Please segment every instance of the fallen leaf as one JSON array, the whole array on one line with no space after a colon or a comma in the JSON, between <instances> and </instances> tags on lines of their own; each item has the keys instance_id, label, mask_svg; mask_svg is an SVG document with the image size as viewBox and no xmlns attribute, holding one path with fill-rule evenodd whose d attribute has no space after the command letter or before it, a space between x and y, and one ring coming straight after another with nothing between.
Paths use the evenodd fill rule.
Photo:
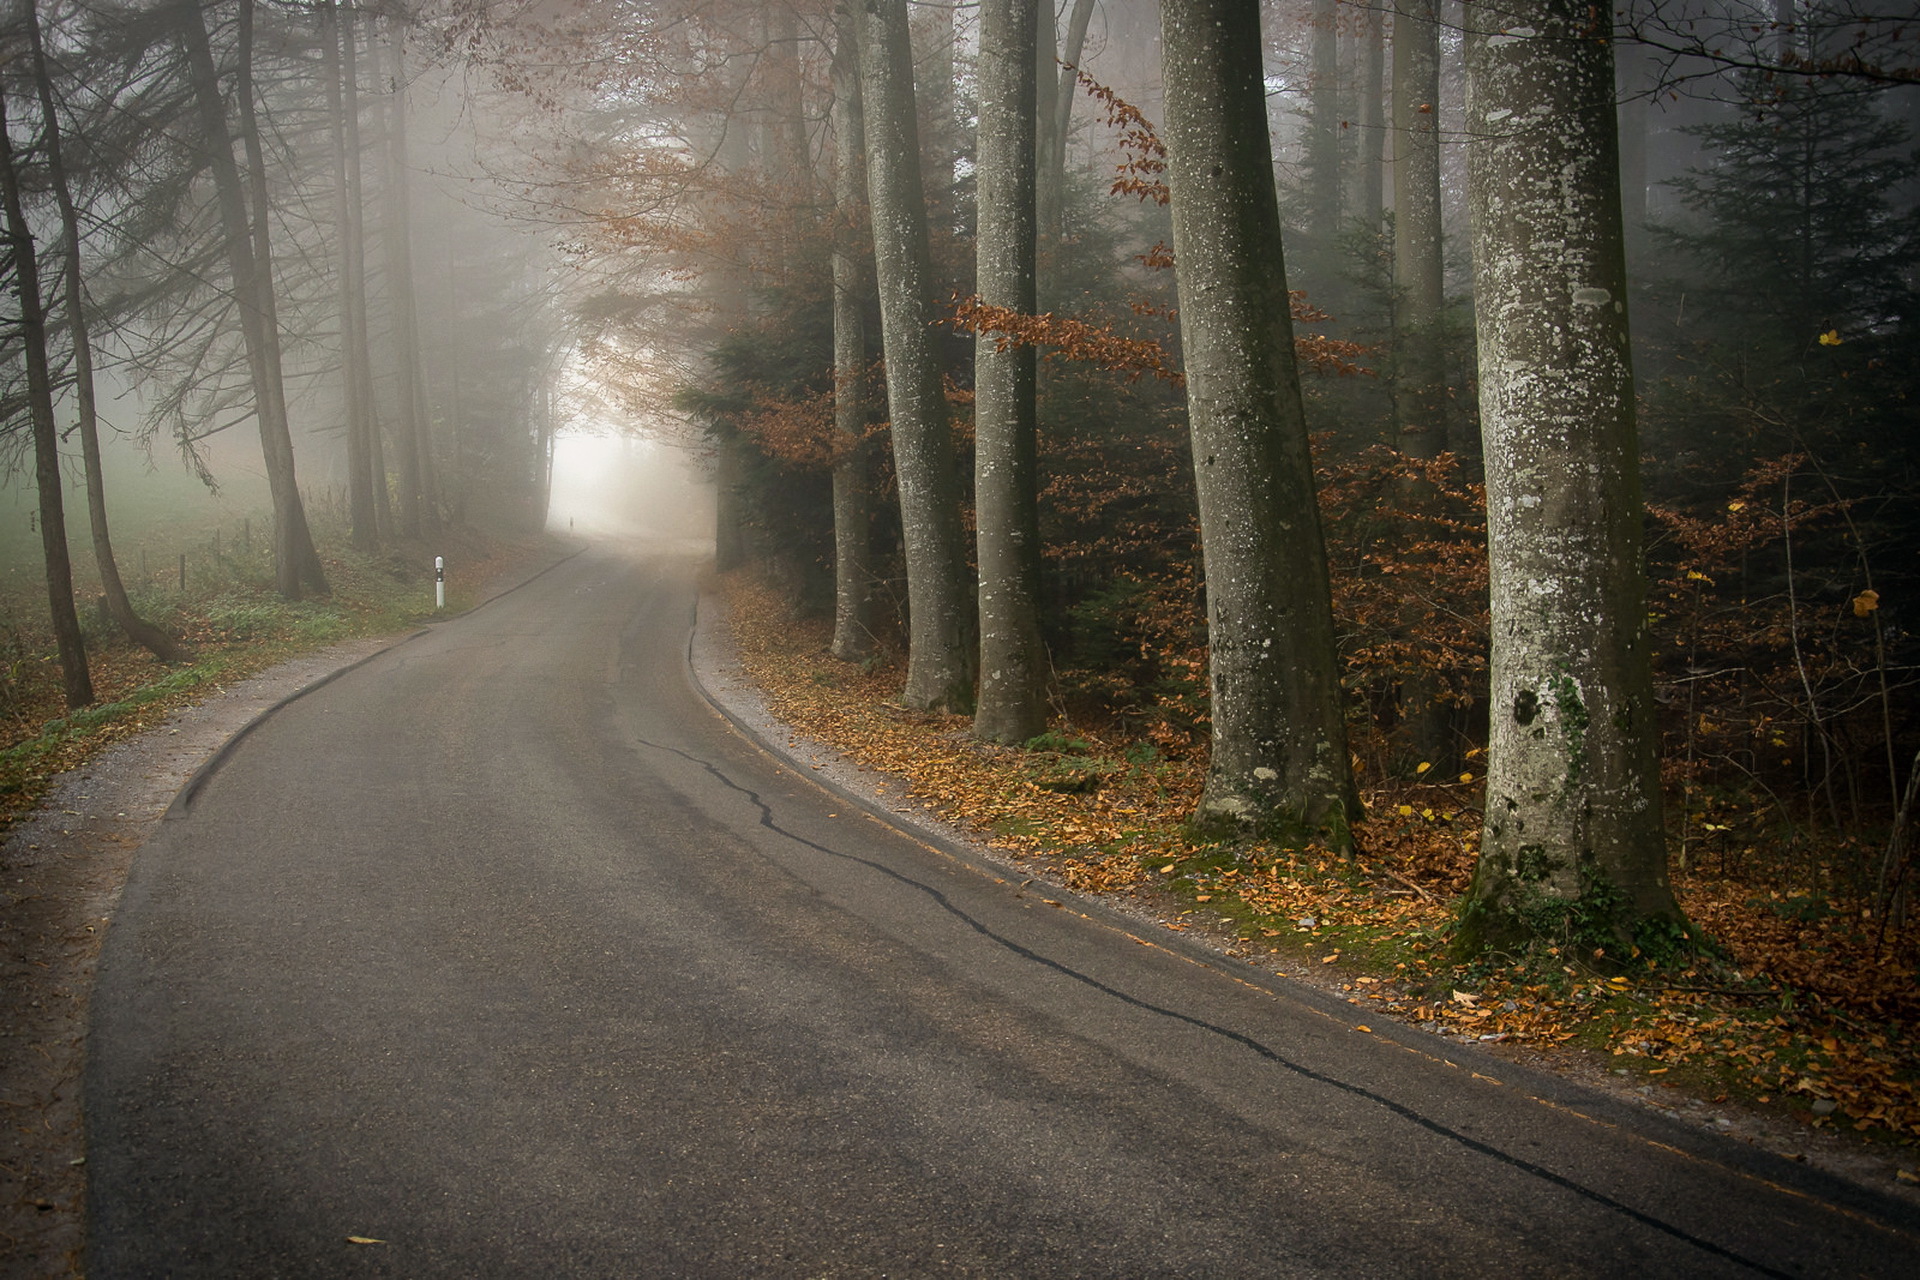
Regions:
<instances>
[{"instance_id":1,"label":"fallen leaf","mask_svg":"<svg viewBox=\"0 0 1920 1280\"><path fill-rule=\"evenodd\" d=\"M384 1244L389 1243L382 1239L359 1236L347 1236L348 1242L357 1245L368 1245Z\"/></svg>"}]
</instances>

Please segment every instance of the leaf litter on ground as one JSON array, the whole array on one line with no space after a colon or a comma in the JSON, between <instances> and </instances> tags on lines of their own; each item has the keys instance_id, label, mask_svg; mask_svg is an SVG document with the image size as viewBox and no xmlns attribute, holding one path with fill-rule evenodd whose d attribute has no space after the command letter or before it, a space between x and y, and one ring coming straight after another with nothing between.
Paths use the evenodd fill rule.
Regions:
<instances>
[{"instance_id":1,"label":"leaf litter on ground","mask_svg":"<svg viewBox=\"0 0 1920 1280\"><path fill-rule=\"evenodd\" d=\"M1203 764L1136 751L1081 725L1048 734L1019 749L973 739L968 718L909 710L895 702L902 672L889 662L843 663L828 656L826 621L795 617L776 591L741 572L720 579L738 658L776 718L865 768L900 778L909 796L1018 861L1085 895L1163 895L1182 906L1168 927L1185 930L1204 919L1238 933L1240 954L1251 948L1340 967L1342 992L1358 1007L1472 1040L1596 1053L1618 1070L1706 1097L1786 1109L1816 1127L1841 1127L1904 1144L1920 1142L1920 990L1915 984L1920 925L1884 938L1856 913L1798 914L1781 888L1682 873L1675 882L1686 913L1725 953L1678 972L1648 963L1603 973L1549 950L1548 963L1459 962L1448 949L1455 904L1469 883L1477 848L1480 775L1473 771L1434 782L1423 768L1413 781L1370 780L1362 853L1345 859L1315 846L1197 840L1182 826L1205 782Z\"/></svg>"}]
</instances>

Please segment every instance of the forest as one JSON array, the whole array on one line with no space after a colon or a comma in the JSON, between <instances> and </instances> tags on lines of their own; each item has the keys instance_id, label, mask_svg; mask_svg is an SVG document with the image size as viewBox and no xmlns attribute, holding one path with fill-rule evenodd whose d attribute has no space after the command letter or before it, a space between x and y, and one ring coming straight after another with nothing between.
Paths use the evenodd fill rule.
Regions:
<instances>
[{"instance_id":1,"label":"forest","mask_svg":"<svg viewBox=\"0 0 1920 1280\"><path fill-rule=\"evenodd\" d=\"M53 665L10 623L15 672L58 669L70 709L89 704L87 645L138 643L166 660L178 644L116 568L98 456L104 433L219 483L217 449L241 437L265 482L272 590L291 601L329 591L314 528L369 556L478 520L541 524L554 439L572 424L608 424L699 452L714 477L718 568L750 571L846 670L876 674L902 709L966 718L977 742L1046 751L1080 733L1199 778L1182 818L1193 837L1364 857L1397 818L1441 812L1474 853L1450 935L1459 951L1685 965L1716 945L1675 894L1675 879L1702 873L1752 886L1793 921L1838 919L1867 956L1911 959L1920 651L1906 618L1920 549L1914 496L1920 80L1908 22L1851 0L1636 0L1611 13L1569 0L1096 0L947 3L710 0L32 3L9 13L0 156L8 245L6 460L33 480Z\"/></svg>"}]
</instances>

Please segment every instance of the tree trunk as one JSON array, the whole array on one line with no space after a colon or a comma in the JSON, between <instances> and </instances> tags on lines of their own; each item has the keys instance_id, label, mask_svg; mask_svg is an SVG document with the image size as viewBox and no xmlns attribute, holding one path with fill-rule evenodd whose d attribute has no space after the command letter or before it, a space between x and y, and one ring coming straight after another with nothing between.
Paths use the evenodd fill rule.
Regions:
<instances>
[{"instance_id":1,"label":"tree trunk","mask_svg":"<svg viewBox=\"0 0 1920 1280\"><path fill-rule=\"evenodd\" d=\"M280 373L280 349L272 309L265 304L272 294L271 261L259 258L248 209L248 196L235 155L202 11L194 0L182 0L178 12L179 37L188 62L203 138L221 212L224 246L245 344L266 471L274 509L273 539L277 588L285 599L299 599L305 587L324 592L327 588L313 546L297 484L294 457ZM243 99L252 86L242 66ZM250 14L251 0L242 0L241 14ZM248 148L250 156L257 151L257 137ZM242 119L251 119L250 107Z\"/></svg>"},{"instance_id":2,"label":"tree trunk","mask_svg":"<svg viewBox=\"0 0 1920 1280\"><path fill-rule=\"evenodd\" d=\"M93 550L108 611L127 636L165 662L181 661L189 656L185 649L162 629L138 615L125 589L112 547L105 497L90 335L81 266L81 235L78 215L65 168L59 123L35 2L23 6L44 130L43 144L49 180L57 201L67 250L63 280L72 346L78 435L81 443Z\"/></svg>"},{"instance_id":3,"label":"tree trunk","mask_svg":"<svg viewBox=\"0 0 1920 1280\"><path fill-rule=\"evenodd\" d=\"M364 281L360 258L359 192L357 178L357 94L351 70L353 33L352 24L344 24L349 45L345 59L341 51L342 26L334 0L325 0L320 10L334 189L338 318L342 380L341 392L347 444L349 525L352 544L361 551L372 551L379 541L367 402L362 395L366 356L362 325L364 310ZM356 117L350 128L347 113Z\"/></svg>"},{"instance_id":4,"label":"tree trunk","mask_svg":"<svg viewBox=\"0 0 1920 1280\"><path fill-rule=\"evenodd\" d=\"M1065 169L1073 106L1079 95L1077 71L1096 0L1074 0L1065 37L1056 59L1053 39L1055 20L1051 0L1037 5L1036 63L1041 80L1037 86L1038 140L1037 208L1038 236L1052 238L1063 235Z\"/></svg>"},{"instance_id":5,"label":"tree trunk","mask_svg":"<svg viewBox=\"0 0 1920 1280\"><path fill-rule=\"evenodd\" d=\"M1312 236L1330 246L1336 237L1342 212L1342 174L1341 170L1338 37L1338 13L1336 0L1314 0L1312 9L1311 74L1309 85L1309 112L1304 159L1308 186L1307 210Z\"/></svg>"},{"instance_id":6,"label":"tree trunk","mask_svg":"<svg viewBox=\"0 0 1920 1280\"><path fill-rule=\"evenodd\" d=\"M832 258L836 451L833 475L836 622L830 652L841 661L861 661L873 652L873 571L871 563L871 460L866 438L868 423L868 358L865 306L873 287L860 245L863 236L870 243L871 230L866 215L863 130L856 37L850 12L843 7L837 16L832 115L835 138L833 190L835 204Z\"/></svg>"},{"instance_id":7,"label":"tree trunk","mask_svg":"<svg viewBox=\"0 0 1920 1280\"><path fill-rule=\"evenodd\" d=\"M1651 66L1643 45L1633 41L1616 41L1616 79L1617 125L1620 143L1620 177L1624 231L1630 252L1644 239L1648 212L1649 86L1646 82ZM1635 6L1627 5L1625 12L1631 14Z\"/></svg>"},{"instance_id":8,"label":"tree trunk","mask_svg":"<svg viewBox=\"0 0 1920 1280\"><path fill-rule=\"evenodd\" d=\"M256 114L253 69L254 0L239 0L237 9L238 55L235 95L246 169L245 211L250 221L261 336L269 356L264 365L284 450L290 502L300 512L285 535L286 548L293 559L302 589L324 595L330 591L310 530L294 474L294 457L286 397L271 237L272 202L268 188L264 150ZM281 535L276 518L276 538Z\"/></svg>"},{"instance_id":9,"label":"tree trunk","mask_svg":"<svg viewBox=\"0 0 1920 1280\"><path fill-rule=\"evenodd\" d=\"M33 440L41 532L49 606L62 673L66 706L70 711L86 707L95 699L74 600L46 338L46 326L33 240L21 197L14 152L7 130L4 97L0 95L0 187L16 291L20 304L20 330L27 376L28 410Z\"/></svg>"},{"instance_id":10,"label":"tree trunk","mask_svg":"<svg viewBox=\"0 0 1920 1280\"><path fill-rule=\"evenodd\" d=\"M1469 947L1550 940L1622 961L1633 944L1656 956L1676 942L1685 923L1668 885L1639 535L1642 520L1624 271L1610 49L1584 0L1503 0L1468 4L1468 127L1477 135L1470 168L1470 203L1479 318L1480 397L1486 458L1492 630L1489 765L1480 861L1464 912L1462 942Z\"/></svg>"},{"instance_id":11,"label":"tree trunk","mask_svg":"<svg viewBox=\"0 0 1920 1280\"><path fill-rule=\"evenodd\" d=\"M363 166L359 72L359 22L351 11L341 24L344 122L349 199L347 207L348 230L345 239L345 262L351 325L350 345L348 353L352 395L357 405L356 416L366 460L366 480L371 500L371 525L377 538L391 533L393 525L371 350L366 254L366 181Z\"/></svg>"},{"instance_id":12,"label":"tree trunk","mask_svg":"<svg viewBox=\"0 0 1920 1280\"><path fill-rule=\"evenodd\" d=\"M1258 7L1235 0L1165 0L1162 10L1169 179L1178 293L1208 606L1212 755L1198 819L1282 832L1322 831L1342 846L1361 811L1351 772L1336 664L1329 587L1296 363L1267 126Z\"/></svg>"},{"instance_id":13,"label":"tree trunk","mask_svg":"<svg viewBox=\"0 0 1920 1280\"><path fill-rule=\"evenodd\" d=\"M1396 447L1415 458L1432 459L1445 450L1447 442L1445 366L1441 327L1444 299L1440 160L1438 24L1434 0L1396 0L1393 35L1395 160L1393 401L1397 436Z\"/></svg>"},{"instance_id":14,"label":"tree trunk","mask_svg":"<svg viewBox=\"0 0 1920 1280\"><path fill-rule=\"evenodd\" d=\"M972 609L967 584L955 458L934 339L934 313L926 207L921 181L905 0L870 0L857 14L869 192L891 428L908 581L909 667L902 702L913 708L966 711L973 696Z\"/></svg>"},{"instance_id":15,"label":"tree trunk","mask_svg":"<svg viewBox=\"0 0 1920 1280\"><path fill-rule=\"evenodd\" d=\"M1359 125L1361 130L1357 212L1369 229L1378 229L1382 220L1384 208L1384 180L1386 128L1383 117L1386 98L1385 73L1385 25L1380 8L1368 7L1365 13L1363 33L1363 66Z\"/></svg>"},{"instance_id":16,"label":"tree trunk","mask_svg":"<svg viewBox=\"0 0 1920 1280\"><path fill-rule=\"evenodd\" d=\"M1414 458L1432 460L1447 449L1448 427L1445 349L1443 338L1444 276L1439 128L1439 26L1436 0L1397 0L1393 20L1393 102L1395 187L1392 388L1396 448ZM1411 751L1424 763L1451 770L1449 706L1439 698L1435 673L1422 669L1407 672L1399 690L1400 710L1409 729ZM1431 501L1430 485L1408 485L1402 497L1412 506ZM1418 633L1420 606L1414 606L1406 629Z\"/></svg>"},{"instance_id":17,"label":"tree trunk","mask_svg":"<svg viewBox=\"0 0 1920 1280\"><path fill-rule=\"evenodd\" d=\"M398 377L394 425L394 450L398 473L398 513L401 536L416 537L437 531L437 515L429 487L431 449L423 409L424 404L411 254L404 49L404 27L399 16L390 16L386 43L390 60L383 217Z\"/></svg>"},{"instance_id":18,"label":"tree trunk","mask_svg":"<svg viewBox=\"0 0 1920 1280\"><path fill-rule=\"evenodd\" d=\"M975 494L979 575L980 683L973 732L983 740L1020 744L1046 730L1046 656L1038 619L1040 560L1036 483L1035 350L1026 344L1002 348L997 334L981 332L975 345ZM1036 311L1035 244L1035 44L1037 0L982 0L978 72L979 112L977 163L977 282L982 303L1030 315Z\"/></svg>"}]
</instances>

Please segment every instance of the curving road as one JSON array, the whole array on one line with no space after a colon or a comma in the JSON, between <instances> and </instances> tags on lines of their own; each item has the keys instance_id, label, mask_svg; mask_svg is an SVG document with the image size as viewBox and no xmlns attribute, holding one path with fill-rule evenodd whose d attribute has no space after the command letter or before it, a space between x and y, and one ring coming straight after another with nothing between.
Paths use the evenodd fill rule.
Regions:
<instances>
[{"instance_id":1,"label":"curving road","mask_svg":"<svg viewBox=\"0 0 1920 1280\"><path fill-rule=\"evenodd\" d=\"M967 857L903 835L763 753L705 701L688 674L696 595L691 561L596 547L471 615L431 628L277 710L190 787L140 856L109 939L96 992L88 1092L92 1276L699 1277L796 1276L1912 1275L1920 1234L1914 1211L1789 1164L1386 1024L1358 1032L1349 1007L1149 939L1094 906L1055 911Z\"/></svg>"}]
</instances>

